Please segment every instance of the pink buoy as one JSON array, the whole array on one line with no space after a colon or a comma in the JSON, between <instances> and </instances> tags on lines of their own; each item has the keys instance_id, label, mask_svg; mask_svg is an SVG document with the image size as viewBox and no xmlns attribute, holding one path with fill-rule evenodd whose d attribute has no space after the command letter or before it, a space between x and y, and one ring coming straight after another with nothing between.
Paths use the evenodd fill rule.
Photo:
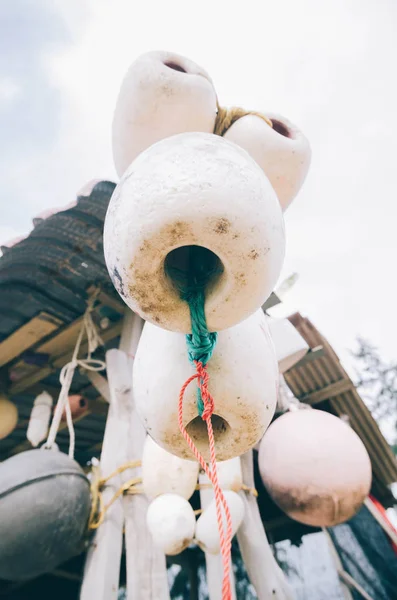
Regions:
<instances>
[{"instance_id":1,"label":"pink buoy","mask_svg":"<svg viewBox=\"0 0 397 600\"><path fill-rule=\"evenodd\" d=\"M357 513L369 493L371 485L371 462L363 443L356 433L340 419L326 412L318 410L295 410L280 417L269 427L262 440L259 451L259 468L263 482L273 500L292 519L311 526L322 527L333 526L348 520Z\"/></svg>"}]
</instances>

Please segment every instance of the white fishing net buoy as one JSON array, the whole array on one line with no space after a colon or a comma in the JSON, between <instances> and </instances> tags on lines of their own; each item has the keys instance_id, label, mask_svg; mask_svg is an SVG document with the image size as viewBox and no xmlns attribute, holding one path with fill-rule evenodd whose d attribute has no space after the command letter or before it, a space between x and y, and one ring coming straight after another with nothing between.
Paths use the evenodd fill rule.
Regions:
<instances>
[{"instance_id":1,"label":"white fishing net buoy","mask_svg":"<svg viewBox=\"0 0 397 600\"><path fill-rule=\"evenodd\" d=\"M104 252L109 273L115 287L128 306L146 320L172 331L188 333L192 330L188 303L181 297L181 292L198 279L205 290L205 312L209 331L218 331L235 325L257 310L271 293L280 273L283 261L285 244L283 217L275 192L263 172L244 150L218 136L200 133L186 133L163 140L142 153L131 165L116 188L109 205L104 228Z\"/></svg>"},{"instance_id":2,"label":"white fishing net buoy","mask_svg":"<svg viewBox=\"0 0 397 600\"><path fill-rule=\"evenodd\" d=\"M0 440L5 438L12 433L16 426L18 422L18 410L15 404L8 399L4 394L0 394Z\"/></svg>"},{"instance_id":3,"label":"white fishing net buoy","mask_svg":"<svg viewBox=\"0 0 397 600\"><path fill-rule=\"evenodd\" d=\"M348 520L358 512L370 490L371 484L371 463L367 452L361 440L355 432L341 420L325 411L314 410L295 410L280 417L269 427L261 443L259 453L259 468L263 482L270 495L277 505L293 519L308 525L320 527L329 527Z\"/></svg>"},{"instance_id":4,"label":"white fishing net buoy","mask_svg":"<svg viewBox=\"0 0 397 600\"><path fill-rule=\"evenodd\" d=\"M212 82L206 71L194 62L180 55L163 51L156 51L144 54L136 59L130 67L121 86L113 118L113 154L117 173L121 177L132 161L143 151L156 142L176 134L187 132L202 132L213 133L217 107L216 93Z\"/></svg>"},{"instance_id":5,"label":"white fishing net buoy","mask_svg":"<svg viewBox=\"0 0 397 600\"><path fill-rule=\"evenodd\" d=\"M234 122L224 135L225 138L239 145L247 151L263 170L274 188L283 210L286 210L297 194L304 183L311 161L311 150L307 139L297 127L285 118L278 115L265 114L273 122L271 128L264 119L254 115L246 115Z\"/></svg>"},{"instance_id":6,"label":"white fishing net buoy","mask_svg":"<svg viewBox=\"0 0 397 600\"><path fill-rule=\"evenodd\" d=\"M308 344L288 319L275 319L267 316L271 336L275 347L280 373L284 373L291 368L304 357L309 350Z\"/></svg>"},{"instance_id":7,"label":"white fishing net buoy","mask_svg":"<svg viewBox=\"0 0 397 600\"><path fill-rule=\"evenodd\" d=\"M162 494L169 493L177 494L188 500L194 493L197 483L199 469L199 465L197 461L181 459L165 450L156 443L150 436L146 436L143 452L142 461L142 469L143 487L146 495L150 498L154 498Z\"/></svg>"},{"instance_id":8,"label":"white fishing net buoy","mask_svg":"<svg viewBox=\"0 0 397 600\"><path fill-rule=\"evenodd\" d=\"M187 500L176 494L167 493L159 496L151 502L148 508L147 515L147 525L156 546L160 548L166 555L174 555L178 554L188 547L192 541L195 533L196 521L194 512L190 504Z\"/></svg>"},{"instance_id":9,"label":"white fishing net buoy","mask_svg":"<svg viewBox=\"0 0 397 600\"><path fill-rule=\"evenodd\" d=\"M248 319L234 327L220 332L213 354L207 365L209 380L208 388L214 399L214 413L212 418L217 460L222 461L238 456L247 451L262 437L273 416L276 406L278 369L274 350L264 313L261 309ZM175 455L192 460L194 457L179 429L178 422L178 399L182 385L193 374L193 368L188 359L185 335L172 333L146 322L143 330L133 367L133 392L138 413L149 435L161 446ZM209 456L207 425L198 414L196 402L196 383L194 382L186 389L183 407L183 423L198 449L208 462Z\"/></svg>"},{"instance_id":10,"label":"white fishing net buoy","mask_svg":"<svg viewBox=\"0 0 397 600\"><path fill-rule=\"evenodd\" d=\"M217 467L218 481L221 488L225 490L231 490L237 492L241 490L243 485L241 465L241 460L239 456L222 462L217 462Z\"/></svg>"},{"instance_id":11,"label":"white fishing net buoy","mask_svg":"<svg viewBox=\"0 0 397 600\"><path fill-rule=\"evenodd\" d=\"M49 424L51 416L53 400L51 396L48 392L44 391L35 398L30 416L26 437L33 447L37 447L41 442L47 438Z\"/></svg>"},{"instance_id":12,"label":"white fishing net buoy","mask_svg":"<svg viewBox=\"0 0 397 600\"><path fill-rule=\"evenodd\" d=\"M198 519L196 525L196 529L195 540L202 550L211 554L219 554L220 550L220 537L217 523L216 506L215 499L208 505ZM243 521L244 515L244 503L237 493L226 489L223 493L229 509L232 523L232 536L234 536ZM225 512L222 505L221 509L225 532L226 523Z\"/></svg>"}]
</instances>

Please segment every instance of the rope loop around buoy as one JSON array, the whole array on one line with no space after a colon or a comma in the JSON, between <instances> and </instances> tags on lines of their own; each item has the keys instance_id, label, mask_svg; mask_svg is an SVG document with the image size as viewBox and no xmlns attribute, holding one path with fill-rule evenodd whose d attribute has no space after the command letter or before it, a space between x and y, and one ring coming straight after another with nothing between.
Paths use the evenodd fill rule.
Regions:
<instances>
[{"instance_id":1,"label":"rope loop around buoy","mask_svg":"<svg viewBox=\"0 0 397 600\"><path fill-rule=\"evenodd\" d=\"M239 107L231 107L229 108L221 107L218 103L217 108L217 114L213 133L216 135L223 136L230 127L239 119L245 116L253 115L260 118L264 121L271 127L273 127L273 124L271 120L263 114L259 112L246 110Z\"/></svg>"}]
</instances>

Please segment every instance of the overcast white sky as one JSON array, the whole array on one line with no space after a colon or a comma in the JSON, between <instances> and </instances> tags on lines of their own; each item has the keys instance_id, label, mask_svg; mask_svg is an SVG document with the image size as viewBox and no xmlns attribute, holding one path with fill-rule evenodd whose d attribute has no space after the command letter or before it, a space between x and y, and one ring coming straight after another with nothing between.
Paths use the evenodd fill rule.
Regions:
<instances>
[{"instance_id":1,"label":"overcast white sky","mask_svg":"<svg viewBox=\"0 0 397 600\"><path fill-rule=\"evenodd\" d=\"M120 82L130 62L141 53L156 49L172 50L187 56L205 67L213 79L222 104L279 112L298 124L311 141L313 157L307 184L286 214L287 256L283 277L296 270L301 276L282 311L299 310L313 320L345 361L358 333L374 342L387 358L396 358L396 225L397 93L397 3L393 0L247 0L237 3L230 0L173 1L145 0L3 0L0 5L0 161L1 195L0 243L31 230L31 218L44 209L69 203L84 184L92 178L116 179L111 153L110 130L113 109Z\"/></svg>"}]
</instances>

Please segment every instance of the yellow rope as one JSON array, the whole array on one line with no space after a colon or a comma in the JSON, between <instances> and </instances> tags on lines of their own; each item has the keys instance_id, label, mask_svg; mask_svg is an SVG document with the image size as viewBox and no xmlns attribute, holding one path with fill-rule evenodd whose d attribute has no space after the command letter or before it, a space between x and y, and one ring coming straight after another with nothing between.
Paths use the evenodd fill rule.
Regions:
<instances>
[{"instance_id":1,"label":"yellow rope","mask_svg":"<svg viewBox=\"0 0 397 600\"><path fill-rule=\"evenodd\" d=\"M89 530L95 530L103 523L106 513L110 506L122 495L126 493L133 494L143 493L143 488L135 487L142 482L142 477L137 477L133 478L121 485L106 505L104 504L102 490L106 483L115 476L131 468L135 468L141 466L141 461L129 461L118 468L105 478L100 478L100 471L99 467L93 467L92 471L91 492L91 511L88 524Z\"/></svg>"},{"instance_id":2,"label":"yellow rope","mask_svg":"<svg viewBox=\"0 0 397 600\"><path fill-rule=\"evenodd\" d=\"M237 107L224 108L218 105L217 108L217 115L214 130L214 134L221 136L223 136L226 132L236 121L242 117L249 115L257 116L263 120L271 127L273 127L272 121L264 115L256 111L250 111Z\"/></svg>"}]
</instances>

